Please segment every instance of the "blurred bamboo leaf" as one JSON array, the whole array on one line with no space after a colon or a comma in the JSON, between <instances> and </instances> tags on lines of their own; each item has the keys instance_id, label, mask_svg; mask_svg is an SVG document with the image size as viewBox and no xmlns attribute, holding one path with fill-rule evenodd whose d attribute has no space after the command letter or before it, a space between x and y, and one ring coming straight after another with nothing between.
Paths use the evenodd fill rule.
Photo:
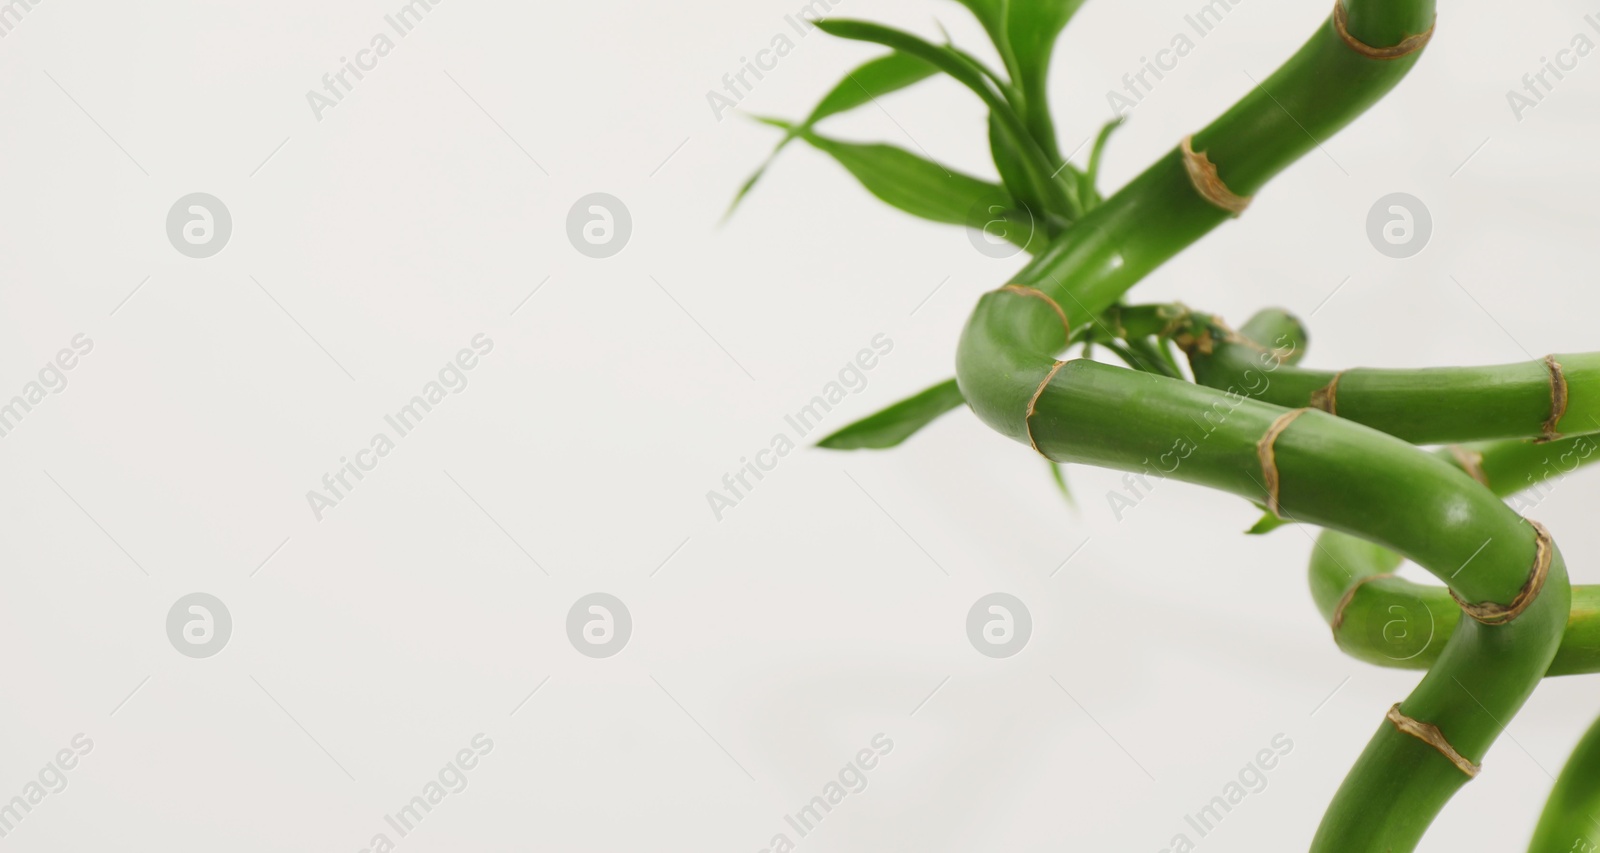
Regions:
<instances>
[{"instance_id":1,"label":"blurred bamboo leaf","mask_svg":"<svg viewBox=\"0 0 1600 853\"><path fill-rule=\"evenodd\" d=\"M1030 192L1045 200L1046 211L1073 220L1080 212L1054 177L1056 170L1013 106L994 85L980 63L955 49L934 44L904 31L864 21L827 19L816 22L819 29L837 37L880 44L925 60L969 88L985 102L1013 144L1026 171Z\"/></svg>"},{"instance_id":2,"label":"blurred bamboo leaf","mask_svg":"<svg viewBox=\"0 0 1600 853\"><path fill-rule=\"evenodd\" d=\"M1244 532L1248 535L1263 535L1291 522L1263 508L1263 515L1251 528Z\"/></svg>"},{"instance_id":3,"label":"blurred bamboo leaf","mask_svg":"<svg viewBox=\"0 0 1600 853\"><path fill-rule=\"evenodd\" d=\"M1111 135L1124 121L1126 117L1119 117L1108 122L1102 126L1093 144L1087 169L1082 174L1084 190L1083 197L1088 200L1091 207L1098 204L1102 198L1097 184L1103 151Z\"/></svg>"},{"instance_id":4,"label":"blurred bamboo leaf","mask_svg":"<svg viewBox=\"0 0 1600 853\"><path fill-rule=\"evenodd\" d=\"M854 69L819 101L810 114L780 140L766 159L740 187L725 216L729 216L762 176L778 154L803 131L811 130L820 121L871 102L876 98L910 86L938 72L936 68L920 58L897 51L866 62Z\"/></svg>"},{"instance_id":5,"label":"blurred bamboo leaf","mask_svg":"<svg viewBox=\"0 0 1600 853\"><path fill-rule=\"evenodd\" d=\"M883 449L896 446L943 414L963 404L964 400L954 377L847 426L822 439L817 446L836 450L859 449Z\"/></svg>"},{"instance_id":6,"label":"blurred bamboo leaf","mask_svg":"<svg viewBox=\"0 0 1600 853\"><path fill-rule=\"evenodd\" d=\"M1077 503L1069 488L1064 475L1064 465L1048 460L1048 465L1054 482L1068 505L1073 509L1077 509Z\"/></svg>"},{"instance_id":7,"label":"blurred bamboo leaf","mask_svg":"<svg viewBox=\"0 0 1600 853\"><path fill-rule=\"evenodd\" d=\"M828 138L811 131L801 131L797 136L838 161L874 196L902 211L937 222L983 228L990 234L1024 246L1034 233L1025 211L1013 211L1008 194L998 185L954 171L896 146L876 143L851 143ZM778 119L757 118L762 122L788 131L796 126ZM989 227L997 224L1017 227Z\"/></svg>"},{"instance_id":8,"label":"blurred bamboo leaf","mask_svg":"<svg viewBox=\"0 0 1600 853\"><path fill-rule=\"evenodd\" d=\"M1057 160L1061 160L1047 101L1047 76L1055 45L1064 29L1085 0L957 0L971 11L990 36L1024 102L1020 110L1029 131L1046 153Z\"/></svg>"}]
</instances>

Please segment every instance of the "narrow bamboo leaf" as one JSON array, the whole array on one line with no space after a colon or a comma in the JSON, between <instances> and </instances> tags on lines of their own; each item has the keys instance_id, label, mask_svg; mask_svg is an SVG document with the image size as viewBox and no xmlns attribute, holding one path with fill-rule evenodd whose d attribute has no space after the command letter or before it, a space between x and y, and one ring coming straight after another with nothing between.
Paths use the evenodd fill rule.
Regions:
<instances>
[{"instance_id":1,"label":"narrow bamboo leaf","mask_svg":"<svg viewBox=\"0 0 1600 853\"><path fill-rule=\"evenodd\" d=\"M1097 182L1103 151L1112 133L1124 123L1126 117L1119 117L1108 122L1102 126L1093 145L1087 170L1085 174L1089 180L1091 188L1095 186Z\"/></svg>"},{"instance_id":2,"label":"narrow bamboo leaf","mask_svg":"<svg viewBox=\"0 0 1600 853\"><path fill-rule=\"evenodd\" d=\"M1047 462L1053 480L1069 507L1077 510L1077 503L1068 486L1064 472L1065 466L1054 462Z\"/></svg>"},{"instance_id":3,"label":"narrow bamboo leaf","mask_svg":"<svg viewBox=\"0 0 1600 853\"><path fill-rule=\"evenodd\" d=\"M1088 167L1082 174L1083 198L1087 199L1090 207L1096 205L1103 199L1097 184L1103 151L1111 135L1125 121L1123 116L1103 124L1092 147Z\"/></svg>"},{"instance_id":4,"label":"narrow bamboo leaf","mask_svg":"<svg viewBox=\"0 0 1600 853\"><path fill-rule=\"evenodd\" d=\"M730 216L777 156L803 130L809 130L825 118L845 112L871 102L876 98L910 86L938 72L936 68L918 57L896 51L862 64L850 72L824 96L795 130L785 134L765 160L741 186L724 216Z\"/></svg>"},{"instance_id":5,"label":"narrow bamboo leaf","mask_svg":"<svg viewBox=\"0 0 1600 853\"><path fill-rule=\"evenodd\" d=\"M867 62L850 72L821 100L801 125L809 130L824 119L872 102L876 98L910 86L937 73L937 69L922 58L897 51Z\"/></svg>"},{"instance_id":6,"label":"narrow bamboo leaf","mask_svg":"<svg viewBox=\"0 0 1600 853\"><path fill-rule=\"evenodd\" d=\"M869 22L835 19L817 21L818 28L837 37L880 44L923 59L969 88L988 105L1016 146L1026 166L1030 183L1039 196L1047 200L1049 212L1071 219L1078 213L1062 187L1052 178L1054 170L1045 152L1031 135L1016 110L989 81L981 65L953 48L936 45L907 32Z\"/></svg>"},{"instance_id":7,"label":"narrow bamboo leaf","mask_svg":"<svg viewBox=\"0 0 1600 853\"><path fill-rule=\"evenodd\" d=\"M1263 510L1263 515L1252 527L1245 531L1247 535L1263 535L1285 525L1292 523L1288 520L1284 519L1269 511Z\"/></svg>"},{"instance_id":8,"label":"narrow bamboo leaf","mask_svg":"<svg viewBox=\"0 0 1600 853\"><path fill-rule=\"evenodd\" d=\"M943 414L963 404L964 399L953 377L841 429L818 442L819 447L838 450L855 449L882 449L896 446Z\"/></svg>"},{"instance_id":9,"label":"narrow bamboo leaf","mask_svg":"<svg viewBox=\"0 0 1600 853\"><path fill-rule=\"evenodd\" d=\"M1060 158L1048 107L1046 83L1054 47L1064 29L1085 0L957 0L971 11L988 33L1024 99L1021 109L1028 130L1050 156Z\"/></svg>"},{"instance_id":10,"label":"narrow bamboo leaf","mask_svg":"<svg viewBox=\"0 0 1600 853\"><path fill-rule=\"evenodd\" d=\"M1042 219L1048 209L1039 193L1035 191L1020 153L1004 131L998 119L991 113L988 123L991 153L1002 184L1019 206L1028 209Z\"/></svg>"},{"instance_id":11,"label":"narrow bamboo leaf","mask_svg":"<svg viewBox=\"0 0 1600 853\"><path fill-rule=\"evenodd\" d=\"M800 138L834 158L877 198L905 212L937 222L983 228L989 233L1025 247L1034 236L1026 213L1013 210L1009 197L1000 186L953 170L896 146L843 142L808 131L800 133ZM777 119L759 118L762 122L787 130L794 125Z\"/></svg>"}]
</instances>

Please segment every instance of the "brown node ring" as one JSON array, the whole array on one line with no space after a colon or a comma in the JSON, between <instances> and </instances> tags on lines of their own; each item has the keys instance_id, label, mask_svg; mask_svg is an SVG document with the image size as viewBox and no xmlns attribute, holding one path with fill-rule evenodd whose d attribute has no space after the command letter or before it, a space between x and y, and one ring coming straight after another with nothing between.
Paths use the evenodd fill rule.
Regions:
<instances>
[{"instance_id":1,"label":"brown node ring","mask_svg":"<svg viewBox=\"0 0 1600 853\"><path fill-rule=\"evenodd\" d=\"M1257 444L1257 452L1268 497L1267 508L1275 517L1281 518L1279 497L1280 487L1280 478L1275 456L1274 445L1280 434L1297 418L1310 409L1300 408L1286 412L1275 420Z\"/></svg>"},{"instance_id":2,"label":"brown node ring","mask_svg":"<svg viewBox=\"0 0 1600 853\"><path fill-rule=\"evenodd\" d=\"M1216 165L1210 161L1204 152L1196 152L1193 148L1193 135L1182 138L1180 147L1184 166L1191 183L1198 194L1208 202L1237 218L1251 202L1251 197L1236 195L1220 178Z\"/></svg>"},{"instance_id":3,"label":"brown node ring","mask_svg":"<svg viewBox=\"0 0 1600 853\"><path fill-rule=\"evenodd\" d=\"M1325 386L1313 392L1309 402L1310 407L1320 410L1332 415L1337 415L1337 395L1338 385L1345 371L1340 371L1334 375L1331 381Z\"/></svg>"},{"instance_id":4,"label":"brown node ring","mask_svg":"<svg viewBox=\"0 0 1600 853\"><path fill-rule=\"evenodd\" d=\"M1557 429L1560 420L1564 417L1568 404L1568 385L1562 365L1556 360L1554 355L1547 355L1543 361L1549 372L1550 378L1551 413L1543 425L1541 437L1535 442L1542 443L1553 441L1561 437Z\"/></svg>"},{"instance_id":5,"label":"brown node ring","mask_svg":"<svg viewBox=\"0 0 1600 853\"><path fill-rule=\"evenodd\" d=\"M1342 625L1346 610L1361 587L1370 582L1395 576L1394 572L1385 572L1361 577L1345 591L1336 606L1329 626L1335 633Z\"/></svg>"},{"instance_id":6,"label":"brown node ring","mask_svg":"<svg viewBox=\"0 0 1600 853\"><path fill-rule=\"evenodd\" d=\"M1447 447L1458 465L1475 480L1486 487L1490 485L1487 477L1482 467L1483 454L1458 445L1452 444Z\"/></svg>"},{"instance_id":7,"label":"brown node ring","mask_svg":"<svg viewBox=\"0 0 1600 853\"><path fill-rule=\"evenodd\" d=\"M1399 731L1421 740L1434 748L1470 778L1474 778L1480 771L1480 765L1474 763L1458 752L1447 740L1440 729L1434 724L1419 721L1409 717L1400 711L1400 704L1396 703L1387 712L1386 717Z\"/></svg>"},{"instance_id":8,"label":"brown node ring","mask_svg":"<svg viewBox=\"0 0 1600 853\"><path fill-rule=\"evenodd\" d=\"M1007 292L1035 298L1045 301L1059 318L1066 336L1070 341L1072 328L1066 313L1055 300L1045 293L1035 288L1029 286L1016 284L1006 284L995 292Z\"/></svg>"},{"instance_id":9,"label":"brown node ring","mask_svg":"<svg viewBox=\"0 0 1600 853\"><path fill-rule=\"evenodd\" d=\"M1345 10L1343 0L1336 0L1333 16L1333 20L1336 31L1345 44L1365 57L1380 60L1391 60L1404 57L1420 50L1428 43L1434 30L1435 23L1431 21L1427 30L1420 34L1409 35L1396 45L1387 47L1377 47L1366 44L1353 36L1348 29L1347 11Z\"/></svg>"},{"instance_id":10,"label":"brown node ring","mask_svg":"<svg viewBox=\"0 0 1600 853\"><path fill-rule=\"evenodd\" d=\"M1039 454L1048 458L1038 447L1033 435L1031 427L1031 419L1034 415L1038 401L1053 378L1066 362L1057 360L1035 390L1028 403L1025 416L1025 426L1030 446Z\"/></svg>"},{"instance_id":11,"label":"brown node ring","mask_svg":"<svg viewBox=\"0 0 1600 853\"><path fill-rule=\"evenodd\" d=\"M1536 550L1534 564L1527 579L1510 604L1504 605L1491 601L1475 603L1464 602L1452 588L1450 593L1465 614L1485 625L1501 625L1511 622L1531 605L1542 589L1552 561L1554 548L1552 539L1547 529L1539 522L1529 519L1536 533Z\"/></svg>"}]
</instances>

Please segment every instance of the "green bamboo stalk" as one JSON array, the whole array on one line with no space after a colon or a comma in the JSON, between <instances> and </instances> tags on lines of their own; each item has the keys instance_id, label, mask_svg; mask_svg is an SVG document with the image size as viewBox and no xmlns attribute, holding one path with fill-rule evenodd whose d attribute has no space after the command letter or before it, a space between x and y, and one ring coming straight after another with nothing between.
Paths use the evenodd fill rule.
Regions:
<instances>
[{"instance_id":1,"label":"green bamboo stalk","mask_svg":"<svg viewBox=\"0 0 1600 853\"><path fill-rule=\"evenodd\" d=\"M1600 848L1600 824L1595 816L1600 815L1600 720L1597 720L1582 738L1567 761L1554 786L1530 842L1529 853L1590 853Z\"/></svg>"},{"instance_id":2,"label":"green bamboo stalk","mask_svg":"<svg viewBox=\"0 0 1600 853\"><path fill-rule=\"evenodd\" d=\"M1288 407L1312 406L1418 444L1441 444L1503 438L1537 438L1545 440L1600 431L1600 353L1556 354L1542 360L1496 366L1405 369L1356 368L1335 372L1294 367L1274 373L1272 386L1259 396L1269 402ZM1187 348L1196 381L1220 389L1235 383L1254 366L1263 343L1245 334L1231 335L1213 319L1196 317L1195 324L1209 327Z\"/></svg>"},{"instance_id":3,"label":"green bamboo stalk","mask_svg":"<svg viewBox=\"0 0 1600 853\"><path fill-rule=\"evenodd\" d=\"M1429 669L1438 659L1461 618L1460 609L1444 587L1416 583L1393 575L1402 560L1396 553L1342 532L1324 530L1317 538L1310 562L1309 579L1313 600L1341 650L1357 659L1390 668ZM1513 440L1442 449L1440 457L1479 479L1496 495L1508 496L1600 460L1599 443L1593 436L1578 436L1543 445ZM1572 588L1572 604L1560 646L1545 675L1552 676L1600 672L1600 585L1580 585Z\"/></svg>"},{"instance_id":4,"label":"green bamboo stalk","mask_svg":"<svg viewBox=\"0 0 1600 853\"><path fill-rule=\"evenodd\" d=\"M1386 721L1341 786L1314 841L1312 851L1411 850L1452 794L1465 782L1495 738L1542 678L1557 650L1571 601L1563 562L1551 544L1540 545L1534 528L1458 468L1383 433L1315 411L1297 413L1231 393L1079 359L1057 363L1051 356L1064 343L1065 331L1047 302L1008 291L988 294L983 302L1006 301L1010 310L977 310L958 353L958 374L965 397L992 428L1032 445L1054 462L1088 464L1178 479L1230 492L1280 509L1281 515L1360 536L1414 560L1444 581L1464 601L1511 605L1533 581L1543 553L1547 570L1526 609L1504 625L1463 619L1416 690L1396 708L1406 718L1435 726L1460 759Z\"/></svg>"},{"instance_id":5,"label":"green bamboo stalk","mask_svg":"<svg viewBox=\"0 0 1600 853\"><path fill-rule=\"evenodd\" d=\"M1390 60L1372 59L1356 51L1341 38L1331 16L1298 52L1215 121L1192 136L1192 147L1216 166L1220 179L1237 195L1249 197L1280 171L1338 131L1396 85L1415 63L1418 53ZM1191 182L1180 148L1175 148L1067 230L1014 277L1012 282L1036 287L1058 301L1077 322L1093 317L1113 304L1133 284L1230 217L1228 212L1201 197ZM1367 44L1389 44L1430 29L1435 11L1433 0L1343 0L1349 33Z\"/></svg>"}]
</instances>

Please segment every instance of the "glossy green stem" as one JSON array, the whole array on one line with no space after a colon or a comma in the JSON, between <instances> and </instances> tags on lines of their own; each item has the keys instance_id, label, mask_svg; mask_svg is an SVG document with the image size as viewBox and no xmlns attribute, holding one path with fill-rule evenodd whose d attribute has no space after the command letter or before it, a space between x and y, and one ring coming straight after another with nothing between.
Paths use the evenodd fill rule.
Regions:
<instances>
[{"instance_id":1,"label":"glossy green stem","mask_svg":"<svg viewBox=\"0 0 1600 853\"><path fill-rule=\"evenodd\" d=\"M1600 848L1600 783L1600 720L1596 721L1579 742L1558 777L1539 820L1529 846L1529 853L1592 853Z\"/></svg>"},{"instance_id":2,"label":"glossy green stem","mask_svg":"<svg viewBox=\"0 0 1600 853\"><path fill-rule=\"evenodd\" d=\"M1542 438L1553 425L1555 435L1580 435L1600 431L1600 353L1551 355L1562 373L1565 389L1554 396L1552 366L1541 360L1495 366L1406 369L1356 368L1337 372L1294 367L1276 373L1272 387L1259 396L1267 401L1290 408L1311 405L1417 444L1440 444L1503 438ZM1238 382L1242 373L1253 366L1262 341L1252 341L1246 333L1234 338L1217 337L1211 351L1190 347L1190 363L1197 382L1221 388Z\"/></svg>"},{"instance_id":3,"label":"glossy green stem","mask_svg":"<svg viewBox=\"0 0 1600 853\"><path fill-rule=\"evenodd\" d=\"M1309 582L1314 602L1342 651L1360 660L1390 668L1427 669L1435 664L1461 619L1460 609L1444 587L1417 583L1393 575L1403 559L1393 552L1345 533L1325 531L1318 536L1310 561ZM1458 468L1470 461L1496 495L1513 495L1511 507L1524 513L1537 507L1559 484L1548 481L1600 460L1599 442L1592 436L1579 436L1545 444L1522 441L1491 442L1459 448L1465 459L1446 449L1439 456ZM1600 585L1573 586L1571 607L1559 648L1546 674L1552 676L1600 672Z\"/></svg>"},{"instance_id":4,"label":"glossy green stem","mask_svg":"<svg viewBox=\"0 0 1600 853\"><path fill-rule=\"evenodd\" d=\"M1049 306L1033 298L1032 320L1007 326L968 326L958 367L964 393L996 430L1033 443L1052 461L1088 464L1183 480L1264 502L1270 497L1257 444L1288 410L1198 385L1078 359L1056 365L1050 355L1066 336ZM1307 410L1278 435L1273 445L1283 516L1358 535L1414 560L1451 586L1465 601L1510 603L1535 566L1535 532L1523 519L1457 467L1383 433L1318 412ZM1413 719L1436 725L1460 754L1477 763L1547 671L1559 644L1571 603L1564 564L1555 553L1541 592L1516 620L1496 627L1465 619L1450 636L1429 673L1399 708ZM1467 776L1433 747L1384 721L1333 800L1312 851L1410 850ZM1024 297L1001 291L984 299L1022 302ZM1014 312L978 312L983 317L1012 316Z\"/></svg>"},{"instance_id":5,"label":"glossy green stem","mask_svg":"<svg viewBox=\"0 0 1600 853\"><path fill-rule=\"evenodd\" d=\"M1372 60L1352 50L1336 33L1331 16L1299 51L1216 120L1193 136L1193 149L1206 154L1227 186L1237 195L1250 196L1286 167L1328 139L1396 85L1416 61L1417 54L1394 60ZM1230 215L1196 194L1176 147L1074 225L1014 277L1013 282L1034 286L1054 297L1075 321L1084 321L1112 305L1130 286L1227 219ZM1347 0L1349 32L1369 44L1384 44L1395 33L1422 32L1432 24L1433 0Z\"/></svg>"}]
</instances>

